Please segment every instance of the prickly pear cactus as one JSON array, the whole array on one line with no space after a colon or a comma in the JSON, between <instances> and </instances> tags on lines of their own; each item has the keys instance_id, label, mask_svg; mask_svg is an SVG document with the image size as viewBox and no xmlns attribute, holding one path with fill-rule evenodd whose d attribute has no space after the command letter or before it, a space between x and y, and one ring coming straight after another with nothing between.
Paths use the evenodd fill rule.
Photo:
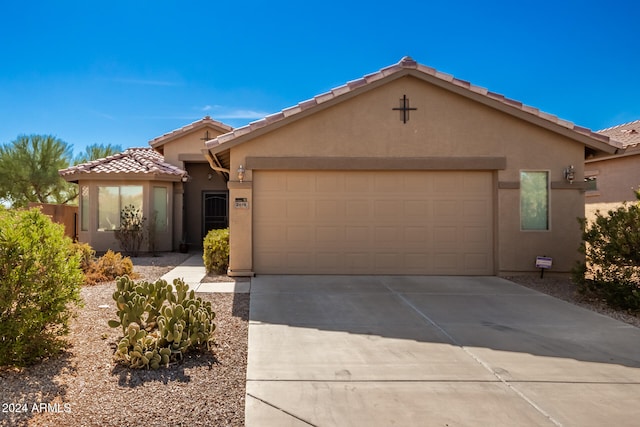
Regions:
<instances>
[{"instance_id":1,"label":"prickly pear cactus","mask_svg":"<svg viewBox=\"0 0 640 427\"><path fill-rule=\"evenodd\" d=\"M133 368L157 369L161 366L166 366L181 359L186 352L193 348L210 348L215 330L215 314L211 307L211 303L195 296L194 290L189 291L189 286L179 279L175 279L172 285L163 280L135 283L127 277L122 277L117 280L113 298L116 302L118 320L109 320L109 326L115 328L121 327L123 335L118 344L115 356L117 360Z\"/></svg>"}]
</instances>

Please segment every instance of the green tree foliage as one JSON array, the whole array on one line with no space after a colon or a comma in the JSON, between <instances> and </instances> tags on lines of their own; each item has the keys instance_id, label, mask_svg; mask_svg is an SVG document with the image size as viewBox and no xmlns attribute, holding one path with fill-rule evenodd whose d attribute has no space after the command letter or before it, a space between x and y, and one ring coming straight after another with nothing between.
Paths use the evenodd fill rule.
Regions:
<instances>
[{"instance_id":1,"label":"green tree foliage","mask_svg":"<svg viewBox=\"0 0 640 427\"><path fill-rule=\"evenodd\" d=\"M0 146L0 199L6 200L14 207L26 207L29 202L52 203L68 203L77 197L77 186L68 183L58 175L58 170L68 167L72 156L72 149L66 142L49 135L20 136L11 143Z\"/></svg>"},{"instance_id":2,"label":"green tree foliage","mask_svg":"<svg viewBox=\"0 0 640 427\"><path fill-rule=\"evenodd\" d=\"M118 153L124 151L120 145L102 144L93 144L85 147L85 151L78 154L74 160L74 164L79 164L107 157Z\"/></svg>"},{"instance_id":3,"label":"green tree foliage","mask_svg":"<svg viewBox=\"0 0 640 427\"><path fill-rule=\"evenodd\" d=\"M219 229L210 230L204 238L203 247L203 259L207 273L214 272L220 274L226 274L228 266L229 256L229 228Z\"/></svg>"},{"instance_id":4,"label":"green tree foliage","mask_svg":"<svg viewBox=\"0 0 640 427\"><path fill-rule=\"evenodd\" d=\"M32 364L59 351L65 344L61 338L68 333L73 304L80 305L81 301L79 288L84 279L80 266L79 254L73 249L71 240L65 236L63 226L54 223L37 209L27 210L8 210L0 207L0 365L10 365L23 366Z\"/></svg>"},{"instance_id":5,"label":"green tree foliage","mask_svg":"<svg viewBox=\"0 0 640 427\"><path fill-rule=\"evenodd\" d=\"M574 271L574 279L578 284L582 292L594 294L607 300L608 304L615 307L632 310L640 310L640 203L625 204L615 210L610 210L605 216L598 211L594 222L588 223L585 219L581 219L583 234L583 242L580 248L581 252L585 254L585 261L579 264Z\"/></svg>"}]
</instances>

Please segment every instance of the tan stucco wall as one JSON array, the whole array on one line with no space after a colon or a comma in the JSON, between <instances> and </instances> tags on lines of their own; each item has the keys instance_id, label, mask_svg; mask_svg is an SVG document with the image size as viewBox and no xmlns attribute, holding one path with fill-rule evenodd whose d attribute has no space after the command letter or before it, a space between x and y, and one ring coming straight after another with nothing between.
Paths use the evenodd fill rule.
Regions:
<instances>
[{"instance_id":1,"label":"tan stucco wall","mask_svg":"<svg viewBox=\"0 0 640 427\"><path fill-rule=\"evenodd\" d=\"M614 210L623 205L623 202L637 202L635 191L640 189L640 167L638 167L640 161L640 157L638 154L613 158L606 158L602 160L591 160L586 162L585 167L585 176L595 176L597 179L597 191L589 191L585 193L585 215L587 219L594 220L596 211L606 214L610 210Z\"/></svg>"},{"instance_id":2,"label":"tan stucco wall","mask_svg":"<svg viewBox=\"0 0 640 427\"><path fill-rule=\"evenodd\" d=\"M234 171L250 157L286 156L337 157L441 157L506 156L506 169L497 171L497 188L501 182L516 184L516 189L496 189L496 247L497 273L534 271L535 255L553 256L555 271L569 271L578 257L579 230L576 218L584 215L584 194L578 186L551 190L551 230L542 232L521 232L519 222L519 191L517 187L521 170L549 170L551 183L564 184L563 171L568 165L574 165L578 184L583 178L584 145L412 77L408 76L394 81L236 146L232 149L230 170ZM231 268L250 269L246 255L250 240L250 214L230 209L232 231ZM405 93L416 111L411 111L409 121L404 125L397 111L392 111ZM246 197L246 190L235 190L231 188L230 201L237 197ZM252 172L248 170L244 181L252 181Z\"/></svg>"},{"instance_id":3,"label":"tan stucco wall","mask_svg":"<svg viewBox=\"0 0 640 427\"><path fill-rule=\"evenodd\" d=\"M203 228L203 192L208 191L214 191L227 192L227 185L222 176L211 169L208 163L187 163L185 166L190 177L190 181L184 184L184 198L185 208L184 212L186 220L186 239L191 248L202 248L203 242L202 230ZM211 179L207 178L210 173Z\"/></svg>"},{"instance_id":4,"label":"tan stucco wall","mask_svg":"<svg viewBox=\"0 0 640 427\"><path fill-rule=\"evenodd\" d=\"M635 191L640 187L640 156L638 155L624 157L612 158L600 161L590 161L585 164L585 171L590 175L596 176L598 190L594 192L587 192L586 204L607 203L629 201L636 201Z\"/></svg>"},{"instance_id":5,"label":"tan stucco wall","mask_svg":"<svg viewBox=\"0 0 640 427\"><path fill-rule=\"evenodd\" d=\"M145 223L147 226L151 217L151 208L153 205L153 187L163 187L167 188L168 201L168 208L167 231L156 233L156 251L171 251L173 248L173 212L171 208L173 204L173 183L165 181L150 181L121 179L115 180L99 179L101 180L79 180L80 189L85 185L89 187L89 226L87 231L79 230L79 241L89 243L97 252L103 252L109 249L116 251L121 251L120 245L116 239L113 231L98 231L98 186L107 186L138 185L143 187L143 216L148 219ZM146 238L141 249L144 251L148 250L148 241Z\"/></svg>"},{"instance_id":6,"label":"tan stucco wall","mask_svg":"<svg viewBox=\"0 0 640 427\"><path fill-rule=\"evenodd\" d=\"M196 130L181 137L170 141L163 145L162 149L165 160L167 162L182 168L184 167L184 162L178 158L182 155L202 155L202 150L206 148L205 143L203 139L207 131L210 138L212 139L222 134L221 131L212 126L207 126Z\"/></svg>"}]
</instances>

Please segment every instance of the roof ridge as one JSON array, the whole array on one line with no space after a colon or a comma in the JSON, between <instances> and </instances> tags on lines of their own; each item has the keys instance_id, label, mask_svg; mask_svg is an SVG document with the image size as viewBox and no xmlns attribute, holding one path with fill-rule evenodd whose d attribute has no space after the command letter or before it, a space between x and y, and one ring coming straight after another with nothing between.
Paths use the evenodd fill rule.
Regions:
<instances>
[{"instance_id":1,"label":"roof ridge","mask_svg":"<svg viewBox=\"0 0 640 427\"><path fill-rule=\"evenodd\" d=\"M116 154L59 170L59 175L64 176L85 173L145 173L182 176L186 175L186 171L165 161L164 156L150 147L133 147Z\"/></svg>"},{"instance_id":2,"label":"roof ridge","mask_svg":"<svg viewBox=\"0 0 640 427\"><path fill-rule=\"evenodd\" d=\"M482 87L474 85L467 81L456 78L453 75L441 72L433 68L420 64L409 56L405 56L397 63L383 68L378 71L357 79L349 81L341 86L334 88L294 105L221 135L205 142L206 148L212 148L235 139L258 129L280 121L326 102L344 95L378 80L406 70L415 70L440 80L520 111L535 116L559 126L604 143L622 148L622 144L602 134L597 133L587 128L578 126L571 122L545 112L516 100L511 99Z\"/></svg>"},{"instance_id":3,"label":"roof ridge","mask_svg":"<svg viewBox=\"0 0 640 427\"><path fill-rule=\"evenodd\" d=\"M154 138L149 141L148 144L153 147L153 145L174 135L177 135L184 132L194 128L201 124L211 124L213 125L229 131L233 131L233 127L213 119L209 115L205 115L202 119L199 119L179 128L175 129L164 134Z\"/></svg>"}]
</instances>

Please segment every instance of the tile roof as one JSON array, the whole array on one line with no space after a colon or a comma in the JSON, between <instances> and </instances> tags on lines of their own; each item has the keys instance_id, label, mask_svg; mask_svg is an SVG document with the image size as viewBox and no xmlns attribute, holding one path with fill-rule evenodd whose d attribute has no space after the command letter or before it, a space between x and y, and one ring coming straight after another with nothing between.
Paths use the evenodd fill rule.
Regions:
<instances>
[{"instance_id":1,"label":"tile roof","mask_svg":"<svg viewBox=\"0 0 640 427\"><path fill-rule=\"evenodd\" d=\"M131 174L138 174L161 175L180 177L185 176L187 172L164 161L164 157L162 155L151 148L129 148L123 152L108 157L95 160L60 170L59 173L62 177L76 177L83 174L116 174L120 173Z\"/></svg>"},{"instance_id":2,"label":"tile roof","mask_svg":"<svg viewBox=\"0 0 640 427\"><path fill-rule=\"evenodd\" d=\"M517 113L525 113L524 117L539 118L545 121L585 136L594 142L619 148L623 148L621 144L612 140L604 134L600 134L529 106L525 105L518 101L507 98L503 95L489 91L485 88L474 85L467 81L461 80L432 68L418 63L410 57L406 56L400 62L353 81L310 99L239 128L206 142L207 148L212 149L260 129L264 128L294 116L382 79L402 72L406 74L415 70L425 75L433 81L437 82L450 89L462 89L462 93L468 96L479 95L487 101L495 101Z\"/></svg>"},{"instance_id":3,"label":"tile roof","mask_svg":"<svg viewBox=\"0 0 640 427\"><path fill-rule=\"evenodd\" d=\"M224 132L229 132L234 129L230 126L213 119L209 116L206 116L199 120L155 138L149 141L149 145L155 148L171 140L184 134L200 128L206 127L208 125L215 127Z\"/></svg>"},{"instance_id":4,"label":"tile roof","mask_svg":"<svg viewBox=\"0 0 640 427\"><path fill-rule=\"evenodd\" d=\"M640 144L640 119L635 121L615 126L598 131L597 133L607 136L622 143L625 148L628 147Z\"/></svg>"}]
</instances>

